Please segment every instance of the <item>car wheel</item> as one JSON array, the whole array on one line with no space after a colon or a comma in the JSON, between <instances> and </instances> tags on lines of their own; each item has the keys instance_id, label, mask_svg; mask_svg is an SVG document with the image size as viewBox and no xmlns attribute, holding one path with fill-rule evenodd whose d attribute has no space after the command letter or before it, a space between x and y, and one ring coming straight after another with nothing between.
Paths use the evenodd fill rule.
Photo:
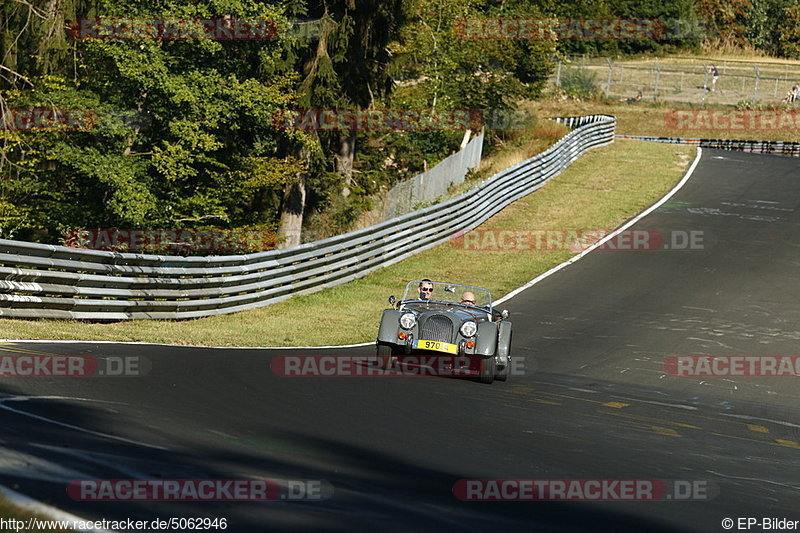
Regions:
<instances>
[{"instance_id":1,"label":"car wheel","mask_svg":"<svg viewBox=\"0 0 800 533\"><path fill-rule=\"evenodd\" d=\"M496 372L496 356L490 356L492 357L482 358L480 364L480 368L479 381L482 383L491 384L494 380Z\"/></svg>"},{"instance_id":2,"label":"car wheel","mask_svg":"<svg viewBox=\"0 0 800 533\"><path fill-rule=\"evenodd\" d=\"M509 369L511 361L510 356L506 358L505 364L502 369L498 369L495 378L499 381L503 381L503 382L507 381L509 374Z\"/></svg>"},{"instance_id":3,"label":"car wheel","mask_svg":"<svg viewBox=\"0 0 800 533\"><path fill-rule=\"evenodd\" d=\"M378 343L376 349L376 358L378 367L386 371L396 364L397 358L395 355L395 350L392 345L386 344Z\"/></svg>"}]
</instances>

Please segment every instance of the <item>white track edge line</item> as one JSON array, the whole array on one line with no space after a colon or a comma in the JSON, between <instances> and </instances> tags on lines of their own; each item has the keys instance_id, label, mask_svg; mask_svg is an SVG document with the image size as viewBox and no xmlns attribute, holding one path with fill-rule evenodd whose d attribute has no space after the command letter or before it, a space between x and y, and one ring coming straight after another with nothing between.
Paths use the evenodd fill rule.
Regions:
<instances>
[{"instance_id":1,"label":"white track edge line","mask_svg":"<svg viewBox=\"0 0 800 533\"><path fill-rule=\"evenodd\" d=\"M241 346L237 347L229 346L178 345L180 344L157 343L130 341L88 340L26 339L0 339L0 343L23 343L54 344L107 344L124 345L147 346L159 346L177 348L196 348L222 350L275 350L298 349L323 349L350 348L374 345L374 342L367 342L354 344L321 346L269 346L265 347L253 346Z\"/></svg>"},{"instance_id":2,"label":"white track edge line","mask_svg":"<svg viewBox=\"0 0 800 533\"><path fill-rule=\"evenodd\" d=\"M679 183L657 202L622 226L611 233L579 254L545 272L494 302L493 305L501 304L553 274L580 259L637 222L659 207L683 187L693 173L702 155L702 148L697 147L697 156ZM128 341L95 341L73 340L50 340L0 339L0 342L21 343L95 344L142 345L187 348L219 349L230 350L276 350L299 349L327 349L360 347L373 345L373 342L342 345L312 346L260 347L238 347L182 345Z\"/></svg>"},{"instance_id":3,"label":"white track edge line","mask_svg":"<svg viewBox=\"0 0 800 533\"><path fill-rule=\"evenodd\" d=\"M702 149L698 146L697 154L695 159L679 183L657 202L622 226L617 229L579 254L560 264L554 267L504 296L493 303L495 305L502 303L512 298L522 292L569 265L581 259L587 254L594 250L639 221L663 204L683 187L693 173L702 155Z\"/></svg>"}]
</instances>

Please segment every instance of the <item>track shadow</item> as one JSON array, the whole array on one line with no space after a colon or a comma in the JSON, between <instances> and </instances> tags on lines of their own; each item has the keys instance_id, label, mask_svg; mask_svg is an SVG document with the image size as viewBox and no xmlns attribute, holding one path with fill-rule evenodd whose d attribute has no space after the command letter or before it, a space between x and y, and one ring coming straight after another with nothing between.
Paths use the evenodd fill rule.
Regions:
<instances>
[{"instance_id":1,"label":"track shadow","mask_svg":"<svg viewBox=\"0 0 800 533\"><path fill-rule=\"evenodd\" d=\"M399 531L562 531L669 532L678 530L626 511L642 504L620 503L613 510L583 503L530 502L463 502L452 496L453 483L470 475L468 463L461 472L446 472L403 462L367 443L359 447L313 435L313 427L304 433L260 429L252 439L232 440L223 445L204 439L172 439L167 450L122 441L2 410L4 471L0 477L1 483L55 506L88 518L149 520L174 516L227 518L228 531L347 531L366 530ZM333 486L332 498L318 501L222 502L144 502L76 501L67 496L66 487L75 474L89 478L114 479L183 479L194 478L231 479L251 476L326 481ZM101 429L115 424L113 411L92 404L52 399L12 406L81 428ZM128 426L128 434L137 434L145 444L159 432L142 424ZM0 393L7 398L19 392L7 384L0 384ZM25 456L14 469L12 457ZM268 438L269 446L258 445Z\"/></svg>"}]
</instances>

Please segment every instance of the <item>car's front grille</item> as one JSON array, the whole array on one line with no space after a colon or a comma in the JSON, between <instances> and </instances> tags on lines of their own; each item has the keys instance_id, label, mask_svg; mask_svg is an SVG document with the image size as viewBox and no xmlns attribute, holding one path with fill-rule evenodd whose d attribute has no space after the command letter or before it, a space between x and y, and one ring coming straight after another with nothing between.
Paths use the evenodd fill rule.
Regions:
<instances>
[{"instance_id":1,"label":"car's front grille","mask_svg":"<svg viewBox=\"0 0 800 533\"><path fill-rule=\"evenodd\" d=\"M453 326L451 320L447 317L443 315L434 315L427 318L422 325L421 332L421 337L422 339L449 343L452 342Z\"/></svg>"}]
</instances>

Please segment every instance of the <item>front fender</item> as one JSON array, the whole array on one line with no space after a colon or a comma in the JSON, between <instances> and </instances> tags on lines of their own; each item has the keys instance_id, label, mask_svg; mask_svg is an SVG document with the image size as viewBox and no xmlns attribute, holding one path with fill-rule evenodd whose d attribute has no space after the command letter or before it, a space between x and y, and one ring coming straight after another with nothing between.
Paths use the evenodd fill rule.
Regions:
<instances>
[{"instance_id":1,"label":"front fender","mask_svg":"<svg viewBox=\"0 0 800 533\"><path fill-rule=\"evenodd\" d=\"M397 344L398 340L397 336L400 328L399 319L403 313L397 310L391 309L387 309L383 311L377 339L378 342Z\"/></svg>"},{"instance_id":2,"label":"front fender","mask_svg":"<svg viewBox=\"0 0 800 533\"><path fill-rule=\"evenodd\" d=\"M505 320L499 323L498 346L497 355L502 358L506 358L510 356L511 351L512 323L509 321Z\"/></svg>"},{"instance_id":3,"label":"front fender","mask_svg":"<svg viewBox=\"0 0 800 533\"><path fill-rule=\"evenodd\" d=\"M475 354L485 356L494 356L497 349L497 327L496 323L488 321L479 323L476 338Z\"/></svg>"}]
</instances>

